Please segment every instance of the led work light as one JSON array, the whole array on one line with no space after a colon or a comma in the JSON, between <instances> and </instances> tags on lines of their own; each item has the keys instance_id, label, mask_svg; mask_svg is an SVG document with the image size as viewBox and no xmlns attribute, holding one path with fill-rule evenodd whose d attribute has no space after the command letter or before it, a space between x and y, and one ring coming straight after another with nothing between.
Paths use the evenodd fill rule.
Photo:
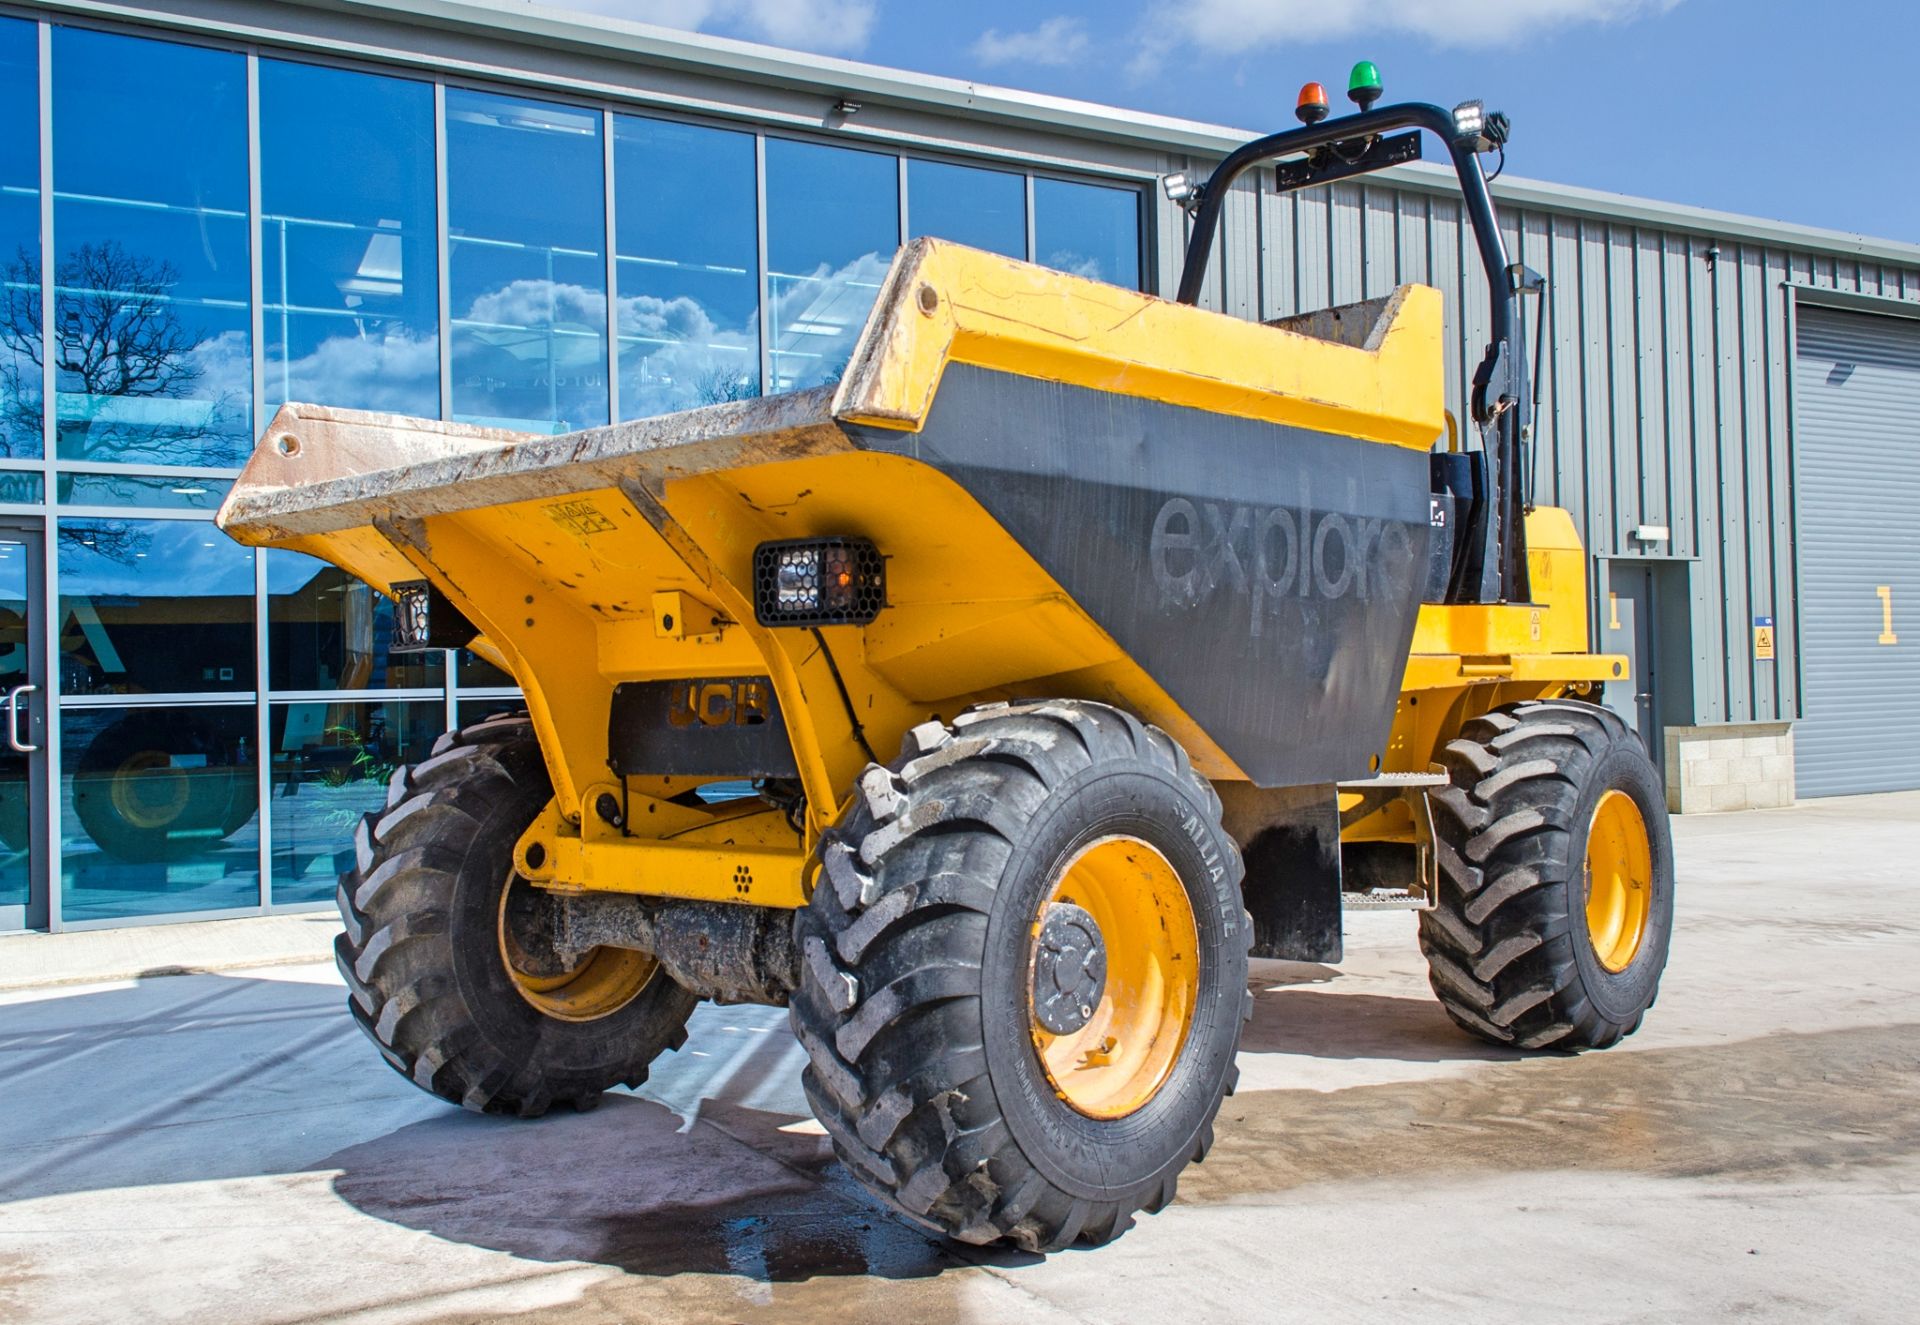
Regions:
<instances>
[{"instance_id":1,"label":"led work light","mask_svg":"<svg viewBox=\"0 0 1920 1325\"><path fill-rule=\"evenodd\" d=\"M885 562L873 543L861 537L838 537L769 542L757 546L754 555L755 618L765 626L810 626L869 623L885 604Z\"/></svg>"},{"instance_id":2,"label":"led work light","mask_svg":"<svg viewBox=\"0 0 1920 1325\"><path fill-rule=\"evenodd\" d=\"M1462 139L1479 138L1486 126L1486 116L1484 102L1477 100L1467 100L1454 107L1453 113L1456 135Z\"/></svg>"}]
</instances>

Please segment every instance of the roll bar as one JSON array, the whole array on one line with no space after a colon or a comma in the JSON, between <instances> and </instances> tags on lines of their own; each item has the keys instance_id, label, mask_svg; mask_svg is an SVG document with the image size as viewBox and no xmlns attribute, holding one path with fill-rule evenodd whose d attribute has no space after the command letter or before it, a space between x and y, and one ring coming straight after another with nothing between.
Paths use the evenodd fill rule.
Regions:
<instances>
[{"instance_id":1,"label":"roll bar","mask_svg":"<svg viewBox=\"0 0 1920 1325\"><path fill-rule=\"evenodd\" d=\"M1431 133L1445 144L1454 167L1489 288L1492 319L1490 340L1474 378L1470 413L1482 436L1488 500L1477 503L1474 527L1466 531L1470 554L1454 579L1450 602L1526 602L1531 596L1524 542L1524 504L1520 469L1523 444L1532 441L1532 399L1518 298L1543 288L1539 276L1510 263L1479 158L1482 153L1505 142L1505 120L1498 116L1470 128L1438 105L1410 102L1369 109L1259 138L1233 151L1183 203L1194 215L1176 300L1197 304L1228 192L1243 173L1262 163L1303 155L1304 163L1282 167L1278 187L1289 191L1363 174L1418 157L1419 131ZM1382 136L1401 128L1415 131L1402 139Z\"/></svg>"}]
</instances>

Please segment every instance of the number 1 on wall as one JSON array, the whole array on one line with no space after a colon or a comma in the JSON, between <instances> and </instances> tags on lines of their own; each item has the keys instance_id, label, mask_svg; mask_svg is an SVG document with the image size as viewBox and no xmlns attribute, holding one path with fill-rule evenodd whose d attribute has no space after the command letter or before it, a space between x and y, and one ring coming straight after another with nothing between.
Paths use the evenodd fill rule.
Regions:
<instances>
[{"instance_id":1,"label":"number 1 on wall","mask_svg":"<svg viewBox=\"0 0 1920 1325\"><path fill-rule=\"evenodd\" d=\"M1893 615L1891 587L1883 585L1876 588L1876 592L1881 601L1883 620L1883 627L1877 642L1882 645L1897 644L1898 638L1893 627Z\"/></svg>"}]
</instances>

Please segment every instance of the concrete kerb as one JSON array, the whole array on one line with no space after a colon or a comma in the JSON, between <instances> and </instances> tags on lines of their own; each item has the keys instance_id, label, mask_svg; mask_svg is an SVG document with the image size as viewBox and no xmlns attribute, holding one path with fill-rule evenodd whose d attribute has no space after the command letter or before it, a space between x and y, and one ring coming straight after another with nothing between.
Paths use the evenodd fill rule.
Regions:
<instances>
[{"instance_id":1,"label":"concrete kerb","mask_svg":"<svg viewBox=\"0 0 1920 1325\"><path fill-rule=\"evenodd\" d=\"M333 939L341 926L337 915L331 911L46 934L30 933L0 936L0 993L42 987L226 971L330 960Z\"/></svg>"}]
</instances>

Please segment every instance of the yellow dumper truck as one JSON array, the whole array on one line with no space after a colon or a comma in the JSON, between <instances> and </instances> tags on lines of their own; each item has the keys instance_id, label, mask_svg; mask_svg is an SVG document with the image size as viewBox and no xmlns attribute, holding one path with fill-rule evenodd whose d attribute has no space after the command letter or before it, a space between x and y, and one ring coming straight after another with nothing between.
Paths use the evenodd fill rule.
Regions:
<instances>
[{"instance_id":1,"label":"yellow dumper truck","mask_svg":"<svg viewBox=\"0 0 1920 1325\"><path fill-rule=\"evenodd\" d=\"M517 678L526 708L446 735L359 827L337 948L352 1013L390 1065L425 1090L471 1109L528 1116L641 1081L702 998L784 1005L807 1056L805 1094L847 1168L904 1216L945 1236L1042 1250L1106 1239L1172 1199L1181 1169L1205 1156L1249 1008L1248 956L1337 961L1343 904L1415 907L1435 994L1461 1028L1502 1045L1561 1050L1605 1047L1636 1028L1654 998L1671 928L1673 871L1662 787L1635 734L1597 701L1625 662L1590 652L1584 555L1568 515L1525 499L1531 404L1523 305L1539 279L1508 262L1479 162L1507 133L1481 106L1380 105L1362 69L1353 114L1332 120L1310 86L1297 128L1246 145L1202 184L1166 181L1193 225L1180 297L1169 301L929 239L900 249L844 375L831 386L551 437L293 404L280 411L219 516L235 539L324 557L396 600L395 649L470 648ZM1493 299L1493 337L1475 378L1469 431L1446 417L1441 295L1425 286L1264 326L1195 308L1227 186L1251 169L1277 189L1310 187L1416 157L1428 133L1456 169Z\"/></svg>"}]
</instances>

